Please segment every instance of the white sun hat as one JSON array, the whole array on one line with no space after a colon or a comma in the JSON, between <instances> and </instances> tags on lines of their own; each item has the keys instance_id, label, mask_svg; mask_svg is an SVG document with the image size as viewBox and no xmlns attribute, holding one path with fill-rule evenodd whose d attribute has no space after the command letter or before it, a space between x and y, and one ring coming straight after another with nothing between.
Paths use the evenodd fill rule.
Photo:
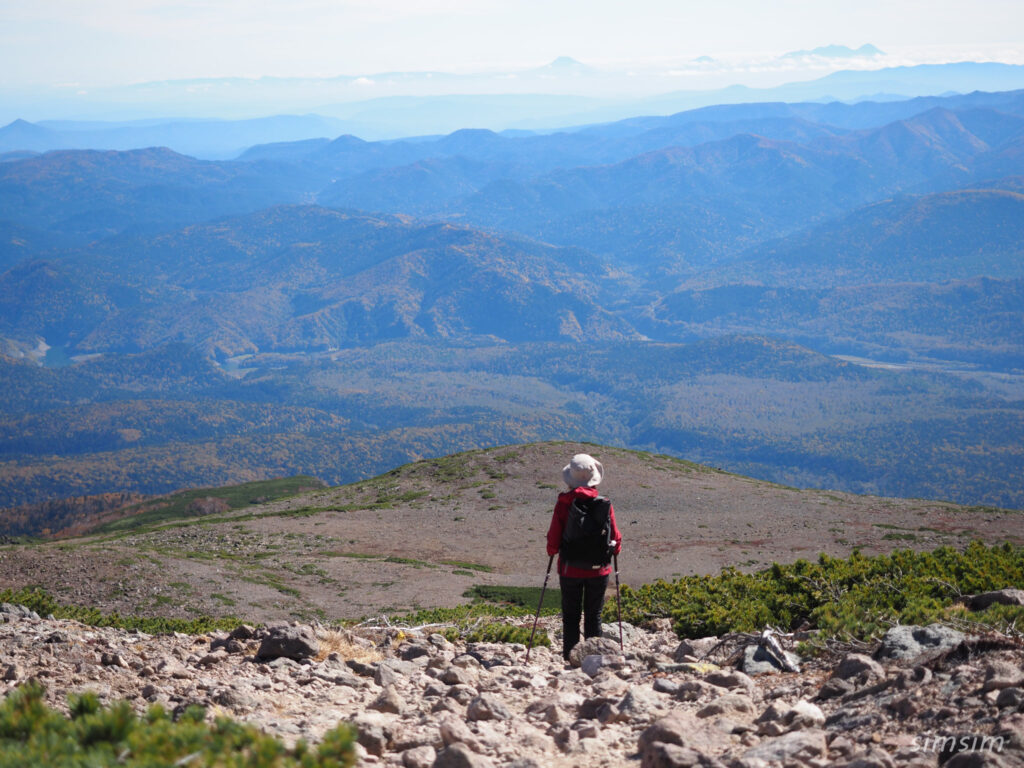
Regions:
<instances>
[{"instance_id":1,"label":"white sun hat","mask_svg":"<svg viewBox=\"0 0 1024 768\"><path fill-rule=\"evenodd\" d=\"M563 479L570 489L582 486L594 487L600 484L603 478L603 467L601 463L588 454L576 454L563 469Z\"/></svg>"}]
</instances>

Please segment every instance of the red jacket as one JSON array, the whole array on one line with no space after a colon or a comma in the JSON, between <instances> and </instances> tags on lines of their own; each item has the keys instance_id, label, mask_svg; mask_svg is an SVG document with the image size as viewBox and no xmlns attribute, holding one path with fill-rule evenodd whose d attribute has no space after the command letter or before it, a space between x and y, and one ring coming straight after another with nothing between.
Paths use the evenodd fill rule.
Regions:
<instances>
[{"instance_id":1,"label":"red jacket","mask_svg":"<svg viewBox=\"0 0 1024 768\"><path fill-rule=\"evenodd\" d=\"M568 519L568 515L573 499L579 496L584 496L592 498L599 496L597 488L581 486L573 490L559 494L554 510L547 537L547 552L549 556L558 555L563 531ZM610 564L601 569L580 569L563 564L561 557L558 559L558 574L565 577L578 578L596 577L609 575L612 569ZM610 523L613 537L615 541L614 553L618 554L621 549L621 534L617 526L613 508L610 508Z\"/></svg>"}]
</instances>

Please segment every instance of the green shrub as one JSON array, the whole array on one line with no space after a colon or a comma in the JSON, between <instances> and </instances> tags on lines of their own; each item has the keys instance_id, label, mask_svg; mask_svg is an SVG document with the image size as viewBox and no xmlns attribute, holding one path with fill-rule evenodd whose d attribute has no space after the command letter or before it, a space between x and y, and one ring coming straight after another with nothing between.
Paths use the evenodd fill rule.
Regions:
<instances>
[{"instance_id":1,"label":"green shrub","mask_svg":"<svg viewBox=\"0 0 1024 768\"><path fill-rule=\"evenodd\" d=\"M671 582L659 581L634 589L622 587L623 618L636 623L650 617L672 617L675 631L682 637L696 637L738 631L758 631L768 625L791 630L806 622L829 637L868 639L881 633L893 623L927 623L948 619L956 596L1009 587L1024 587L1024 549L1007 544L990 547L975 541L962 552L946 546L927 553L904 550L869 558L857 552L845 559L821 555L815 563L803 559L789 565L776 565L749 575L729 567L716 576L690 576ZM1004 628L1024 618L1024 609L999 609L965 617ZM607 621L614 617L615 605L610 602L604 611Z\"/></svg>"},{"instance_id":2,"label":"green shrub","mask_svg":"<svg viewBox=\"0 0 1024 768\"><path fill-rule=\"evenodd\" d=\"M531 615L536 612L541 596L542 589L538 587L524 587L493 585L475 585L462 594L464 596L505 607L505 612L520 615L526 613ZM559 589L549 588L544 591L541 615L553 615L560 612L561 596Z\"/></svg>"},{"instance_id":3,"label":"green shrub","mask_svg":"<svg viewBox=\"0 0 1024 768\"><path fill-rule=\"evenodd\" d=\"M467 642L512 643L527 645L530 641L533 630L532 626L517 626L501 623L491 623L478 628L470 632L466 637ZM542 628L538 628L533 639L533 646L551 646L550 638Z\"/></svg>"},{"instance_id":4,"label":"green shrub","mask_svg":"<svg viewBox=\"0 0 1024 768\"><path fill-rule=\"evenodd\" d=\"M8 602L24 606L45 617L51 615L58 619L74 620L92 626L136 630L152 634L168 634L174 632L190 634L201 634L218 630L232 630L242 622L235 617L219 618L202 616L191 619L179 619L160 617L121 616L118 612L103 614L98 608L61 605L47 592L38 588L29 587L18 590L7 589L0 591L0 602Z\"/></svg>"},{"instance_id":5,"label":"green shrub","mask_svg":"<svg viewBox=\"0 0 1024 768\"><path fill-rule=\"evenodd\" d=\"M120 766L153 768L160 766L187 765L191 768L330 768L355 765L355 729L344 723L328 733L317 748L311 748L301 740L291 749L252 726L221 717L211 724L204 722L205 710L191 706L174 722L159 705L151 707L144 717L137 716L126 701L103 708L93 693L69 697L70 718L66 718L45 705L41 685L30 683L13 691L0 706L0 766L46 766L50 768L102 768Z\"/></svg>"}]
</instances>

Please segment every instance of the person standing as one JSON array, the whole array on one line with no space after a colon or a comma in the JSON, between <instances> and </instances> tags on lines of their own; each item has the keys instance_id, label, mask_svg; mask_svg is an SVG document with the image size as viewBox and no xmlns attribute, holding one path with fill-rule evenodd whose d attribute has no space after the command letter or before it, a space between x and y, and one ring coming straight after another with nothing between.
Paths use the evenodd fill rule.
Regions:
<instances>
[{"instance_id":1,"label":"person standing","mask_svg":"<svg viewBox=\"0 0 1024 768\"><path fill-rule=\"evenodd\" d=\"M588 454L576 454L563 469L563 478L569 490L559 494L547 536L547 552L550 557L558 553L558 572L560 584L563 627L563 656L567 661L572 648L580 641L580 618L584 619L583 634L585 638L598 637L601 633L601 616L611 568L611 557L621 551L621 535L617 527L611 502L598 496L598 486L605 476L602 464ZM582 559L566 539L566 531L574 504L595 512L595 516L602 516L605 504L607 508L607 533L602 554Z\"/></svg>"}]
</instances>

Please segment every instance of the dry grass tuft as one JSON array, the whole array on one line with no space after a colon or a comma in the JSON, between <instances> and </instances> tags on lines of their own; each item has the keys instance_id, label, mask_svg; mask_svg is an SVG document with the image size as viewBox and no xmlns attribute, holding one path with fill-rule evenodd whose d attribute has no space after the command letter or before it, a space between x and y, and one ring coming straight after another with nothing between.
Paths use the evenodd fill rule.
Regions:
<instances>
[{"instance_id":1,"label":"dry grass tuft","mask_svg":"<svg viewBox=\"0 0 1024 768\"><path fill-rule=\"evenodd\" d=\"M341 630L328 629L319 634L320 650L316 657L316 661L324 661L331 653L336 653L344 659L350 659L366 663L370 663L383 660L385 656L381 651L374 647L366 647L354 641L351 633Z\"/></svg>"}]
</instances>

